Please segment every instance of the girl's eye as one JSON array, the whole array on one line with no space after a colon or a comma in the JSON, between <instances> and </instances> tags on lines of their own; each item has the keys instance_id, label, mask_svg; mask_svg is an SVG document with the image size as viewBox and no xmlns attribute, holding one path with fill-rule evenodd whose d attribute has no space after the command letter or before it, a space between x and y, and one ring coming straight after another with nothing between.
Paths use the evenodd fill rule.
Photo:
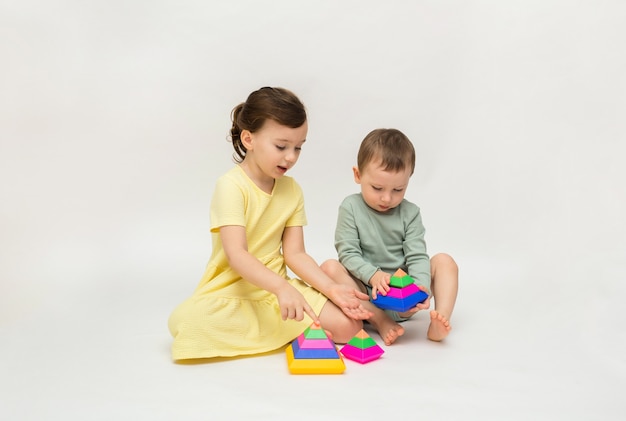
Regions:
<instances>
[{"instance_id":1,"label":"girl's eye","mask_svg":"<svg viewBox=\"0 0 626 421\"><path fill-rule=\"evenodd\" d=\"M395 192L401 192L405 189L394 189Z\"/></svg>"},{"instance_id":2,"label":"girl's eye","mask_svg":"<svg viewBox=\"0 0 626 421\"><path fill-rule=\"evenodd\" d=\"M380 191L383 189L379 187L372 186L372 188L376 191Z\"/></svg>"},{"instance_id":3,"label":"girl's eye","mask_svg":"<svg viewBox=\"0 0 626 421\"><path fill-rule=\"evenodd\" d=\"M276 146L277 149L283 151L281 150L285 150L285 146L281 146L277 145Z\"/></svg>"}]
</instances>

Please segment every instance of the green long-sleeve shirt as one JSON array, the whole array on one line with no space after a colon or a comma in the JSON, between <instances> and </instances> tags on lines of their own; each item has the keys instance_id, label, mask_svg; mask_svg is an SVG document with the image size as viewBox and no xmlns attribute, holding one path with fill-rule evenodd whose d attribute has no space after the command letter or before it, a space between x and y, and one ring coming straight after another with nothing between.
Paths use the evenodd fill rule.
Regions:
<instances>
[{"instance_id":1,"label":"green long-sleeve shirt","mask_svg":"<svg viewBox=\"0 0 626 421\"><path fill-rule=\"evenodd\" d=\"M368 286L370 279L378 269L393 274L399 267L414 278L417 284L430 289L430 262L424 237L425 231L422 221L419 207L405 199L396 208L384 213L380 213L367 206L360 193L347 196L339 207L335 236L335 244L339 260L352 275Z\"/></svg>"}]
</instances>

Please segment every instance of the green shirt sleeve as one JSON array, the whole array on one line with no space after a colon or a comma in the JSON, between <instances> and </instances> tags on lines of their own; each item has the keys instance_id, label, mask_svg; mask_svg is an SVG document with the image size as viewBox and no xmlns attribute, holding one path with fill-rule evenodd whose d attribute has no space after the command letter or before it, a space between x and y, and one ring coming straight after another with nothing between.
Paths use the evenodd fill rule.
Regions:
<instances>
[{"instance_id":1,"label":"green shirt sleeve","mask_svg":"<svg viewBox=\"0 0 626 421\"><path fill-rule=\"evenodd\" d=\"M374 264L369 262L364 255L364 251L361 242L361 235L369 237L377 235L369 226L361 221L357 227L357 220L361 219L362 209L351 200L352 195L339 206L337 223L335 233L335 246L338 253L338 259L347 270L356 278L360 280L367 286L370 279L379 268Z\"/></svg>"},{"instance_id":2,"label":"green shirt sleeve","mask_svg":"<svg viewBox=\"0 0 626 421\"><path fill-rule=\"evenodd\" d=\"M405 222L406 228L405 239L403 243L403 250L407 268L406 272L415 279L416 284L426 287L430 291L431 278L430 263L430 259L427 253L427 249L425 239L425 229L423 225L420 211L418 207L416 214L408 214Z\"/></svg>"}]
</instances>

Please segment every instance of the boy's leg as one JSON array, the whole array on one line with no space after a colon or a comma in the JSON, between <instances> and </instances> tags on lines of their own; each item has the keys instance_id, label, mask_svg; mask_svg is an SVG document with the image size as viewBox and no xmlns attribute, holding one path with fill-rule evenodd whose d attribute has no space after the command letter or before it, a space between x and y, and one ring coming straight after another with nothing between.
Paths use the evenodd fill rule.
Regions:
<instances>
[{"instance_id":1,"label":"boy's leg","mask_svg":"<svg viewBox=\"0 0 626 421\"><path fill-rule=\"evenodd\" d=\"M448 334L451 328L449 321L452 315L456 301L458 290L458 266L452 257L446 254L441 253L436 255L431 258L431 272L432 284L431 286L435 309L430 312L431 322L427 335L430 340L437 341L443 340Z\"/></svg>"},{"instance_id":2,"label":"boy's leg","mask_svg":"<svg viewBox=\"0 0 626 421\"><path fill-rule=\"evenodd\" d=\"M364 308L374 314L367 321L372 324L379 334L386 345L391 345L400 336L404 335L404 328L392 319L382 310L369 301L362 301ZM364 293L367 293L365 286L359 281L354 279L340 262L336 260L328 260L321 264L322 270L332 279L336 282L354 287L355 286Z\"/></svg>"}]
</instances>

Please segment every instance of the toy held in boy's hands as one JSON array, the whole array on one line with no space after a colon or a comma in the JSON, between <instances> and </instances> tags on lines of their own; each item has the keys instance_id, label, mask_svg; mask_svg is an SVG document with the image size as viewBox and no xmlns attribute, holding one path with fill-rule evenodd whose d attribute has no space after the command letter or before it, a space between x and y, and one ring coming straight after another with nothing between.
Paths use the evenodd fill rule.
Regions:
<instances>
[{"instance_id":1,"label":"toy held in boy's hands","mask_svg":"<svg viewBox=\"0 0 626 421\"><path fill-rule=\"evenodd\" d=\"M330 340L319 324L313 323L286 348L286 353L289 371L293 374L341 374L345 369L345 365L341 356L336 349L334 342Z\"/></svg>"},{"instance_id":2,"label":"toy held in boy's hands","mask_svg":"<svg viewBox=\"0 0 626 421\"><path fill-rule=\"evenodd\" d=\"M390 289L386 295L377 294L377 298L371 301L379 308L392 310L400 312L404 312L414 307L418 304L423 302L428 298L428 294L420 289L414 282L413 278L399 268L390 279Z\"/></svg>"},{"instance_id":3,"label":"toy held in boy's hands","mask_svg":"<svg viewBox=\"0 0 626 421\"><path fill-rule=\"evenodd\" d=\"M384 351L381 347L377 345L373 338L366 333L362 328L350 341L341 348L340 352L345 358L364 364L375 360L381 357Z\"/></svg>"}]
</instances>

